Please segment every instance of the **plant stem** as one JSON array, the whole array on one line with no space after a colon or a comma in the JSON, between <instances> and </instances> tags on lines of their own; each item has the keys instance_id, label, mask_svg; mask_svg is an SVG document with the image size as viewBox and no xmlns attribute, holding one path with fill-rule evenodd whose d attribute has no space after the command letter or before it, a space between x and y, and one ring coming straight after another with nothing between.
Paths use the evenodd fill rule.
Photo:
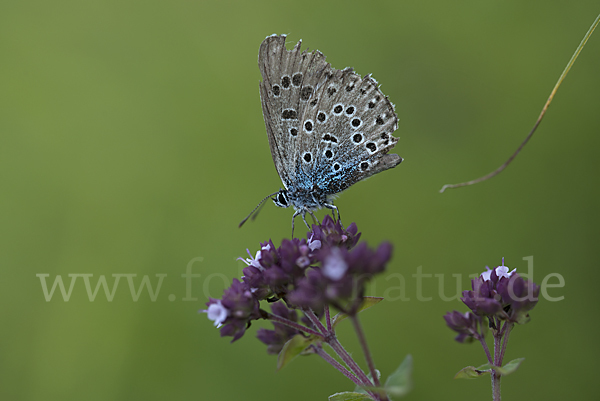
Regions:
<instances>
[{"instance_id":1,"label":"plant stem","mask_svg":"<svg viewBox=\"0 0 600 401\"><path fill-rule=\"evenodd\" d=\"M484 336L480 335L479 338L478 338L486 354L488 361L489 364L492 365L494 361L493 360L489 349L485 340Z\"/></svg>"},{"instance_id":2,"label":"plant stem","mask_svg":"<svg viewBox=\"0 0 600 401\"><path fill-rule=\"evenodd\" d=\"M311 309L302 309L303 312L318 330L326 336L326 338L329 333L328 330L325 328L316 315Z\"/></svg>"},{"instance_id":3,"label":"plant stem","mask_svg":"<svg viewBox=\"0 0 600 401\"><path fill-rule=\"evenodd\" d=\"M352 315L351 318L355 330L360 343L370 372L375 386L380 387L380 384L376 369L370 352L368 346L365 336L359 321L356 315Z\"/></svg>"},{"instance_id":4,"label":"plant stem","mask_svg":"<svg viewBox=\"0 0 600 401\"><path fill-rule=\"evenodd\" d=\"M343 347L335 335L335 331L330 331L326 329L312 310L308 309L303 311L305 314L311 321L323 334L319 334L320 336L324 336L324 340L344 362L353 373L362 381L362 385L371 386L373 384L359 366L350 355Z\"/></svg>"},{"instance_id":5,"label":"plant stem","mask_svg":"<svg viewBox=\"0 0 600 401\"><path fill-rule=\"evenodd\" d=\"M326 324L327 324L327 329L330 333L332 330L332 325L330 313L329 305L326 304L324 307Z\"/></svg>"},{"instance_id":6,"label":"plant stem","mask_svg":"<svg viewBox=\"0 0 600 401\"><path fill-rule=\"evenodd\" d=\"M500 333L500 326L498 329L493 331L494 343L494 361L493 366L501 366L501 346L502 336ZM493 401L501 401L500 381L501 377L500 373L493 369L491 377L492 383Z\"/></svg>"},{"instance_id":7,"label":"plant stem","mask_svg":"<svg viewBox=\"0 0 600 401\"><path fill-rule=\"evenodd\" d=\"M332 348L337 355L341 358L355 375L361 380L363 385L372 386L373 384L359 366L344 348L339 341L335 335L326 341Z\"/></svg>"},{"instance_id":8,"label":"plant stem","mask_svg":"<svg viewBox=\"0 0 600 401\"><path fill-rule=\"evenodd\" d=\"M354 316L353 318L358 326L357 334L359 337L364 352L370 367L373 366L371 373L373 380L370 380L368 377L341 344L337 338L334 331L325 327L313 311L309 309L302 310L316 328L323 334L318 333L319 336L324 337L324 341L327 343L349 368L359 382L357 385L366 386L380 386L379 382L370 354L366 345L366 341L358 320ZM388 401L387 396L382 396L372 391L366 390L374 400ZM331 325L331 318L327 323L330 328ZM329 311L326 308L326 313Z\"/></svg>"},{"instance_id":9,"label":"plant stem","mask_svg":"<svg viewBox=\"0 0 600 401\"><path fill-rule=\"evenodd\" d=\"M323 339L324 335L312 329L295 322L274 314L264 311L263 311L267 319L271 320L276 322L309 334L321 337Z\"/></svg>"},{"instance_id":10,"label":"plant stem","mask_svg":"<svg viewBox=\"0 0 600 401\"><path fill-rule=\"evenodd\" d=\"M363 385L362 381L360 380L351 372L326 352L322 347L313 345L313 347L316 351L317 354L339 371L356 385L359 386Z\"/></svg>"},{"instance_id":11,"label":"plant stem","mask_svg":"<svg viewBox=\"0 0 600 401\"><path fill-rule=\"evenodd\" d=\"M500 353L500 364L502 364L505 353L506 348L508 341L510 332L514 325L514 323L508 323L507 321L506 325L507 324L504 335L504 339Z\"/></svg>"},{"instance_id":12,"label":"plant stem","mask_svg":"<svg viewBox=\"0 0 600 401\"><path fill-rule=\"evenodd\" d=\"M600 21L600 13L591 26L565 68L562 73L543 107L541 112L532 129L518 148L500 167L486 175L470 181L457 184L445 184L439 192L442 193L449 188L456 188L464 186L476 184L491 178L503 171L513 160L520 152L529 141L539 125L556 93L569 71L591 35Z\"/></svg>"}]
</instances>

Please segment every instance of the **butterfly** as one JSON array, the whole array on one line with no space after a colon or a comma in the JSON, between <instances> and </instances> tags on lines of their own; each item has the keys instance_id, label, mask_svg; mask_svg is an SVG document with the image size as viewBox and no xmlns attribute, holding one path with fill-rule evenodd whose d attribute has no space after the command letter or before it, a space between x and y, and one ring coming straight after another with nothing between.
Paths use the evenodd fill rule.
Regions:
<instances>
[{"instance_id":1,"label":"butterfly","mask_svg":"<svg viewBox=\"0 0 600 401\"><path fill-rule=\"evenodd\" d=\"M273 35L266 38L260 46L258 62L262 78L260 93L262 108L271 154L284 188L264 198L250 214L239 224L240 228L270 196L277 206L284 208L292 206L295 210L292 219L292 236L295 217L300 215L309 230L305 215L309 214L318 222L313 210L327 208L336 212L340 221L339 209L332 203L336 195L358 182L380 172L397 166L403 159L396 154L387 154L399 140L391 135L397 128L398 119L393 105L380 90L377 82L369 74L363 78L350 68L339 70L332 68L322 53L317 50L300 52L301 40L290 50L285 49L286 35Z\"/></svg>"}]
</instances>

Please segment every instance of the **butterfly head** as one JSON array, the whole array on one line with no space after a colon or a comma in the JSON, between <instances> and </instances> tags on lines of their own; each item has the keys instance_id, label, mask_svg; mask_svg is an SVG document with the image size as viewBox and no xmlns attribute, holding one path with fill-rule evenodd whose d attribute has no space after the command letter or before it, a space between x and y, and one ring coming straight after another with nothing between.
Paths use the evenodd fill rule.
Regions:
<instances>
[{"instance_id":1,"label":"butterfly head","mask_svg":"<svg viewBox=\"0 0 600 401\"><path fill-rule=\"evenodd\" d=\"M290 201L287 192L287 190L283 189L282 189L278 192L277 192L275 196L272 200L275 204L276 206L284 208L288 208L290 205Z\"/></svg>"}]
</instances>

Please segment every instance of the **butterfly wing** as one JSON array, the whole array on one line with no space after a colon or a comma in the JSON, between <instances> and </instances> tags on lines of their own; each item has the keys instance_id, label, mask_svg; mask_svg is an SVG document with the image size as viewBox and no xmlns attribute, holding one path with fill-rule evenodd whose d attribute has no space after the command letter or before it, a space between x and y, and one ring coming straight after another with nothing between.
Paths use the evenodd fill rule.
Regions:
<instances>
[{"instance_id":1,"label":"butterfly wing","mask_svg":"<svg viewBox=\"0 0 600 401\"><path fill-rule=\"evenodd\" d=\"M289 52L285 46L286 35L274 35L266 38L260 46L258 62L262 78L260 89L262 108L272 157L278 173L287 190L298 179L296 167L301 157L300 147L302 139L300 117L305 115L309 100L317 88L325 73L331 69L323 54L317 51L311 52L300 52L301 41Z\"/></svg>"},{"instance_id":2,"label":"butterfly wing","mask_svg":"<svg viewBox=\"0 0 600 401\"><path fill-rule=\"evenodd\" d=\"M376 81L369 75L362 78L351 69L342 70L330 69L322 78L300 117L302 129L300 149L314 149L314 163L302 163L309 176L316 177L316 185L324 194L329 195L340 192L357 182L399 164L403 159L395 154L387 154L399 140L391 135L397 128L398 119L392 103L380 90Z\"/></svg>"}]
</instances>

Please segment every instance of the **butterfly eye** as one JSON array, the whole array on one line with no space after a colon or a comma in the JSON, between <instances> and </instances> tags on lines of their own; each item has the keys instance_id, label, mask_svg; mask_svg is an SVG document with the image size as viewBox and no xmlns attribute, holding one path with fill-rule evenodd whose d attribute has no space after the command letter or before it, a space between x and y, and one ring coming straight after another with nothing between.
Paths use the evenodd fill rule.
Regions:
<instances>
[{"instance_id":1,"label":"butterfly eye","mask_svg":"<svg viewBox=\"0 0 600 401\"><path fill-rule=\"evenodd\" d=\"M289 206L288 200L286 194L283 192L279 192L277 195L276 199L273 199L276 205L280 207L284 207L285 208Z\"/></svg>"}]
</instances>

